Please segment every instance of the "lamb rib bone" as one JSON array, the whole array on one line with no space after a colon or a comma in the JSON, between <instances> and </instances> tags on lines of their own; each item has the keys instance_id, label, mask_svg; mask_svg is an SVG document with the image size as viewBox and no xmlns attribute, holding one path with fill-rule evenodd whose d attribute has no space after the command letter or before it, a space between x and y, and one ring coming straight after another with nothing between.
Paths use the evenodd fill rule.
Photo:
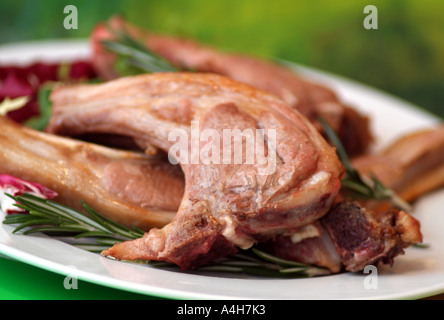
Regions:
<instances>
[{"instance_id":1,"label":"lamb rib bone","mask_svg":"<svg viewBox=\"0 0 444 320\"><path fill-rule=\"evenodd\" d=\"M170 131L178 129L190 132L191 121L199 121L199 130L212 129L221 134L224 129L276 130L276 156L275 170L266 175L259 174L263 164L246 164L180 163L185 176L185 191L177 214L172 222L161 229L152 229L141 239L116 245L102 254L122 260L165 260L176 264L185 269L201 264L210 257L232 253L238 247L245 248L277 234L284 234L317 220L324 215L332 204L340 188L340 182L344 171L334 149L328 145L313 125L297 111L273 95L250 86L216 74L182 73L173 72L143 75L123 78L100 84L61 86L52 92L53 112L47 131L59 134L73 135L94 132L128 135L136 139L146 140L148 144L168 152L175 142L168 139ZM223 146L222 141L200 141L201 150L209 146L216 151Z\"/></svg>"},{"instance_id":2,"label":"lamb rib bone","mask_svg":"<svg viewBox=\"0 0 444 320\"><path fill-rule=\"evenodd\" d=\"M400 197L409 202L415 200L419 197L431 191L444 186L444 127L442 124L426 129L417 130L402 136L397 139L390 145L386 148L378 153L354 158L352 162L356 169L363 174L376 177L386 186L395 191Z\"/></svg>"},{"instance_id":3,"label":"lamb rib bone","mask_svg":"<svg viewBox=\"0 0 444 320\"><path fill-rule=\"evenodd\" d=\"M39 183L59 193L54 200L73 208L83 211L82 200L112 220L129 227L138 227L144 230L148 230L153 227L162 227L171 221L175 215L184 191L183 175L179 168L173 167L158 157L149 157L140 153L117 150L37 131L23 126L4 117L0 117L0 173L9 174L28 181Z\"/></svg>"}]
</instances>

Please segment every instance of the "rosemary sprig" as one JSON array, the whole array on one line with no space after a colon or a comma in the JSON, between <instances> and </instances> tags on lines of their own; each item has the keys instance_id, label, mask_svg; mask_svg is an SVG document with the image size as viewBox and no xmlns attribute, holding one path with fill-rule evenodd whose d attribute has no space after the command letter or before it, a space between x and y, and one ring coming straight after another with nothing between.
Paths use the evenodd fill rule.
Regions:
<instances>
[{"instance_id":1,"label":"rosemary sprig","mask_svg":"<svg viewBox=\"0 0 444 320\"><path fill-rule=\"evenodd\" d=\"M342 191L353 195L353 197L360 198L388 201L398 208L411 213L412 208L409 204L397 195L394 191L387 187L378 179L374 176L369 176L361 175L354 167L340 140L334 131L323 118L318 118L328 138L336 149L338 156L345 168L345 175L341 183Z\"/></svg>"},{"instance_id":2,"label":"rosemary sprig","mask_svg":"<svg viewBox=\"0 0 444 320\"><path fill-rule=\"evenodd\" d=\"M17 225L12 232L27 235L39 233L60 237L70 244L91 252L100 252L121 241L132 240L142 237L145 231L135 228L131 229L123 226L105 217L82 201L86 214L50 200L44 199L28 194L24 194L15 196L7 195L16 201L16 206L26 210L29 214L14 214L6 216L3 223L10 225ZM319 276L329 274L329 270L280 258L255 248L251 248L240 253L216 261L195 270L203 272L220 272L241 273L259 276L295 278ZM178 268L169 263L152 261L148 263L155 267L167 267Z\"/></svg>"},{"instance_id":3,"label":"rosemary sprig","mask_svg":"<svg viewBox=\"0 0 444 320\"><path fill-rule=\"evenodd\" d=\"M114 35L115 39L111 40L102 40L101 45L107 50L115 54L118 58L115 67L121 75L127 75L143 73L166 72L175 72L179 70L166 60L148 49L144 44L133 37L130 34L120 30L116 30L109 28L110 32Z\"/></svg>"},{"instance_id":4,"label":"rosemary sprig","mask_svg":"<svg viewBox=\"0 0 444 320\"><path fill-rule=\"evenodd\" d=\"M2 223L12 225L19 224L12 232L17 234L20 230L25 235L35 234L39 232L60 237L69 237L72 244L95 252L99 252L110 247L115 243L127 240L131 240L142 237L144 233L142 230L136 228L130 229L112 221L100 214L85 203L81 202L87 214L78 211L50 200L43 199L30 194L24 194L16 196L7 195L17 202L16 206L26 210L29 214L17 214L7 215Z\"/></svg>"},{"instance_id":5,"label":"rosemary sprig","mask_svg":"<svg viewBox=\"0 0 444 320\"><path fill-rule=\"evenodd\" d=\"M243 273L258 276L278 278L303 278L321 276L331 274L328 269L284 259L268 253L253 246L251 249L245 250L237 254L217 260L210 264L199 268L196 270L211 272L222 272Z\"/></svg>"}]
</instances>

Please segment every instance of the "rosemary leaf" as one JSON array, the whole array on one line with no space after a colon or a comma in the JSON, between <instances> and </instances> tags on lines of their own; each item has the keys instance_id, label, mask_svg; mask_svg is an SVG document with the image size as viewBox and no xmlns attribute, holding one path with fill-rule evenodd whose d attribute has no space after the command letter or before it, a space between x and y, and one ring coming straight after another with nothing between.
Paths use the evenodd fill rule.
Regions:
<instances>
[{"instance_id":1,"label":"rosemary leaf","mask_svg":"<svg viewBox=\"0 0 444 320\"><path fill-rule=\"evenodd\" d=\"M108 248L112 246L117 243L123 241L115 238L100 238L100 237L94 240L98 244L100 244L107 247Z\"/></svg>"},{"instance_id":2,"label":"rosemary leaf","mask_svg":"<svg viewBox=\"0 0 444 320\"><path fill-rule=\"evenodd\" d=\"M291 268L286 268L279 270L279 272L284 273L294 273L303 272L307 270L307 268L301 267L295 267Z\"/></svg>"},{"instance_id":3,"label":"rosemary leaf","mask_svg":"<svg viewBox=\"0 0 444 320\"><path fill-rule=\"evenodd\" d=\"M88 238L105 238L110 236L110 234L102 231L87 231L75 235L74 237L75 239Z\"/></svg>"},{"instance_id":4,"label":"rosemary leaf","mask_svg":"<svg viewBox=\"0 0 444 320\"><path fill-rule=\"evenodd\" d=\"M226 272L239 273L243 273L244 271L244 269L240 267L227 266L221 265L207 265L209 266L205 266L198 268L198 271L217 272Z\"/></svg>"},{"instance_id":5,"label":"rosemary leaf","mask_svg":"<svg viewBox=\"0 0 444 320\"><path fill-rule=\"evenodd\" d=\"M82 206L91 217L97 222L108 226L108 231L112 228L115 230L121 230L121 234L130 239L134 239L142 237L144 235L145 231L137 227L129 228L119 224L104 216L95 210L83 201L82 202Z\"/></svg>"},{"instance_id":6,"label":"rosemary leaf","mask_svg":"<svg viewBox=\"0 0 444 320\"><path fill-rule=\"evenodd\" d=\"M65 229L77 232L87 232L91 229L87 227L82 225L78 225L74 223L60 223L59 226Z\"/></svg>"},{"instance_id":7,"label":"rosemary leaf","mask_svg":"<svg viewBox=\"0 0 444 320\"><path fill-rule=\"evenodd\" d=\"M13 233L16 233L21 230L30 226L41 225L43 225L48 224L53 222L53 219L38 219L32 218L34 219L29 219L26 221L21 222L20 225L13 230Z\"/></svg>"},{"instance_id":8,"label":"rosemary leaf","mask_svg":"<svg viewBox=\"0 0 444 320\"><path fill-rule=\"evenodd\" d=\"M225 260L227 261L222 261L219 263L220 265L238 267L256 267L261 266L261 264L256 262L252 262L240 260Z\"/></svg>"},{"instance_id":9,"label":"rosemary leaf","mask_svg":"<svg viewBox=\"0 0 444 320\"><path fill-rule=\"evenodd\" d=\"M278 265L286 266L299 267L308 267L306 266L308 265L297 262L285 259L283 259L265 252L260 250L256 248L251 248L252 252L256 254L259 257L267 261L274 263Z\"/></svg>"},{"instance_id":10,"label":"rosemary leaf","mask_svg":"<svg viewBox=\"0 0 444 320\"><path fill-rule=\"evenodd\" d=\"M66 228L59 226L35 226L32 228L28 229L23 232L24 235L28 235L38 233L43 233L56 234L58 235L63 234L74 233L78 230L73 230L72 228L66 227Z\"/></svg>"},{"instance_id":11,"label":"rosemary leaf","mask_svg":"<svg viewBox=\"0 0 444 320\"><path fill-rule=\"evenodd\" d=\"M401 198L392 190L387 187L375 177L370 177L362 175L355 169L346 151L337 135L324 119L318 118L328 138L336 149L339 158L343 164L346 171L343 179L341 183L342 191L358 198L364 198L368 199L390 201L394 206L407 212L411 212L412 209L409 203L408 203Z\"/></svg>"},{"instance_id":12,"label":"rosemary leaf","mask_svg":"<svg viewBox=\"0 0 444 320\"><path fill-rule=\"evenodd\" d=\"M86 243L73 243L72 245L78 248L91 252L95 253L99 253L109 248L109 246L105 245L101 245Z\"/></svg>"},{"instance_id":13,"label":"rosemary leaf","mask_svg":"<svg viewBox=\"0 0 444 320\"><path fill-rule=\"evenodd\" d=\"M32 220L32 216L31 216L27 214L19 213L15 213L17 214L10 214L7 216L7 220L6 218L3 223L6 224L19 224L24 223L30 220L30 217Z\"/></svg>"},{"instance_id":14,"label":"rosemary leaf","mask_svg":"<svg viewBox=\"0 0 444 320\"><path fill-rule=\"evenodd\" d=\"M302 276L313 277L317 276L328 275L332 273L328 270L329 269L312 266L308 267L300 267L286 268L279 270L280 273L289 275L294 274L299 274Z\"/></svg>"},{"instance_id":15,"label":"rosemary leaf","mask_svg":"<svg viewBox=\"0 0 444 320\"><path fill-rule=\"evenodd\" d=\"M175 72L179 70L166 60L150 50L141 42L134 38L126 32L109 29L116 39L111 40L105 40L101 41L101 45L110 52L116 54L117 58L117 62L115 66L116 71L122 75L129 75L141 73L170 72Z\"/></svg>"},{"instance_id":16,"label":"rosemary leaf","mask_svg":"<svg viewBox=\"0 0 444 320\"><path fill-rule=\"evenodd\" d=\"M47 201L47 204L50 206L57 212L61 215L69 218L81 225L89 226L92 228L89 230L99 229L97 230L108 231L105 227L93 220L81 213L68 207L51 201L51 202Z\"/></svg>"},{"instance_id":17,"label":"rosemary leaf","mask_svg":"<svg viewBox=\"0 0 444 320\"><path fill-rule=\"evenodd\" d=\"M126 228L121 228L117 227L113 224L110 223L106 221L104 221L103 224L108 230L116 235L116 239L118 234L124 238L132 239L134 238L133 234L127 231Z\"/></svg>"},{"instance_id":18,"label":"rosemary leaf","mask_svg":"<svg viewBox=\"0 0 444 320\"><path fill-rule=\"evenodd\" d=\"M319 120L324 130L328 137L335 147L339 158L344 166L348 175L353 178L355 178L359 176L358 172L357 171L352 164L352 163L344 147L343 146L341 141L334 131L323 118L320 117Z\"/></svg>"}]
</instances>

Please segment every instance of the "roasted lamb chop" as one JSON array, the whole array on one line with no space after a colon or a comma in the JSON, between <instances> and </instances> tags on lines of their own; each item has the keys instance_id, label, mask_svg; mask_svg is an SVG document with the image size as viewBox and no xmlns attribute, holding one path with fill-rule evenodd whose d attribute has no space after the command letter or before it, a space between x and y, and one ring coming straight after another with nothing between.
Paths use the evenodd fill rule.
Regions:
<instances>
[{"instance_id":1,"label":"roasted lamb chop","mask_svg":"<svg viewBox=\"0 0 444 320\"><path fill-rule=\"evenodd\" d=\"M172 222L161 229L152 229L141 239L116 245L102 254L125 260L145 259L170 261L185 269L199 265L215 257L232 253L238 248L249 248L255 243L276 235L288 234L301 227L317 220L326 214L339 192L343 169L334 149L329 146L312 124L297 111L273 95L229 78L213 74L185 73L172 72L152 74L123 78L100 84L61 86L52 91L53 115L46 131L64 135L75 135L90 132L112 133L126 135L167 152L177 143L168 138L174 130L184 132L189 136L193 121L199 121L199 133L204 134L207 128L218 134L218 138L200 139L200 149L222 154L228 148L234 152L232 139L225 146L222 140L224 130L236 129L244 132L250 130L263 132L261 146L267 152L267 163L227 162L218 163L201 161L195 162L177 157L185 177L185 191L177 214ZM241 151L248 148L246 141L242 140ZM275 144L270 144L272 131L275 133ZM193 144L186 143L187 149Z\"/></svg>"},{"instance_id":2,"label":"roasted lamb chop","mask_svg":"<svg viewBox=\"0 0 444 320\"><path fill-rule=\"evenodd\" d=\"M129 227L138 227L145 230L155 227L160 227L170 222L175 215L184 191L183 174L179 168L172 166L160 157L149 157L140 153L123 151L40 132L27 128L4 117L0 117L0 173L12 175L22 179L44 185L57 193L56 201L79 210L83 209L81 205L82 200L111 219Z\"/></svg>"},{"instance_id":3,"label":"roasted lamb chop","mask_svg":"<svg viewBox=\"0 0 444 320\"><path fill-rule=\"evenodd\" d=\"M11 173L50 185L60 192L57 201L80 209L80 199L86 198L91 190L99 196L106 194L114 206L102 206L96 202L101 199L95 197L90 199L94 207L100 207L102 212L109 217L128 226L139 226L147 229L154 226L160 226L172 220L180 202L183 185L180 172L170 175L174 171L171 166L161 165L161 160L130 153L117 151L60 137L43 134L1 118L2 127L7 135L19 138L23 142L18 145L4 139L0 140L3 153L1 172ZM345 268L350 271L359 271L361 267L379 260L391 263L396 255L403 252L403 248L412 243L420 242L421 238L418 222L407 214L392 209L379 216L355 203L337 205L320 220L301 228L290 236L279 236L263 245L266 250L284 258L325 267L333 273L339 272ZM81 180L89 177L92 171L99 182L72 192L64 182L70 183L68 176L58 180L61 172L77 172L76 176ZM44 168L50 167L51 174L47 174L48 169L41 172L42 158L35 155L36 152L50 149L53 161L46 163ZM139 172L148 173L148 180L143 176L128 180L128 170L121 168L130 168L133 175ZM105 168L102 172L100 165L106 163L107 168L113 168L115 179L107 179L103 172L111 172ZM135 192L140 195L139 199L144 201L135 201L129 205L127 199L134 196ZM421 144L423 150L429 150L434 139L427 139L427 143ZM151 221L146 221L148 209L159 214L150 216ZM437 136L440 129L422 132L425 136L434 132ZM66 156L68 149L73 156L69 162L69 170ZM21 156L26 157L27 161L15 161ZM91 169L80 171L79 159L82 167ZM154 177L146 168L156 171ZM114 182L114 187L110 186L108 182ZM78 152L85 156L79 158ZM418 137L419 133L410 136ZM395 144L388 149L394 149ZM435 178L435 185L439 185ZM369 249L362 250L363 246ZM352 254L357 251L361 254ZM123 202L121 206L115 205Z\"/></svg>"},{"instance_id":4,"label":"roasted lamb chop","mask_svg":"<svg viewBox=\"0 0 444 320\"><path fill-rule=\"evenodd\" d=\"M377 213L364 207L360 203L353 201L341 201L334 205L327 214L314 224L308 226L290 236L280 236L263 245L270 252L284 258L324 267L335 273L345 270L353 272L361 271L368 265L377 265L379 262L392 265L396 256L404 253L404 249L414 244L422 242L422 235L419 221L406 212L397 209L393 209Z\"/></svg>"},{"instance_id":5,"label":"roasted lamb chop","mask_svg":"<svg viewBox=\"0 0 444 320\"><path fill-rule=\"evenodd\" d=\"M413 243L420 243L422 238L419 224L412 216L402 211L391 209L392 204L384 199L376 200L361 199L360 201L349 202L341 194L337 204L319 222L301 229L290 237L286 236L279 237L269 243L267 249L282 257L326 267L334 273L344 268L350 271L359 270L362 266L380 261L392 264L394 256L403 252L403 248ZM400 137L382 151L353 159L353 165L361 174L370 177L375 177L387 187L394 191L406 202L410 202L427 193L444 186L444 126L438 126L433 128L416 131Z\"/></svg>"},{"instance_id":6,"label":"roasted lamb chop","mask_svg":"<svg viewBox=\"0 0 444 320\"><path fill-rule=\"evenodd\" d=\"M244 55L222 52L200 44L192 40L152 33L132 26L119 17L113 17L105 24L99 24L95 29L91 37L93 52L92 60L96 70L103 79L108 80L120 77L114 70L115 57L100 44L102 40L111 39L115 36L110 30L126 32L140 39L148 48L173 64L180 70L189 70L220 74L251 85L259 89L273 93L306 116L322 133L322 129L318 121L319 116L324 118L335 131L351 157L366 152L372 140L369 124L369 119L351 107L343 104L333 91L321 85L308 81L283 65Z\"/></svg>"},{"instance_id":7,"label":"roasted lamb chop","mask_svg":"<svg viewBox=\"0 0 444 320\"><path fill-rule=\"evenodd\" d=\"M130 227L137 226L147 229L166 224L172 220L178 208L183 192L183 178L180 172L175 172L173 167L164 163L158 158L147 157L136 154L114 150L34 131L1 117L1 122L5 135L22 140L20 144L14 144L5 138L0 139L3 158L0 172L13 174L50 185L60 193L58 201L81 210L80 200L88 198L91 203L107 216ZM413 218L402 211L390 210L379 215L356 202L341 202L332 209L320 220L300 228L289 236L278 236L262 245L266 250L284 258L328 268L334 274L344 269L351 271L359 271L363 266L381 261L391 264L396 255L402 253L404 248L413 243L421 242L419 223ZM431 150L438 158L444 145L437 143L442 132L441 127L411 134L398 140L384 152L379 153L384 157L388 150L403 150L397 145L414 138L423 142L413 153L417 155L425 154ZM415 156L416 161L409 161L410 165L417 168L414 173L419 176L431 176L428 172L437 172L431 163L440 166L439 159L421 164L424 159L431 159L423 156ZM87 178L91 182L91 172L99 182L73 191L68 176L60 177L68 172L76 172L77 181ZM41 150L53 150L50 154L53 161L47 162L43 168L50 168L51 174L46 170L41 170L42 158L35 155ZM111 205L104 206L97 203L101 199L96 197L87 198L91 191L99 197L107 194L106 199L111 201ZM434 175L433 183L425 185L438 187L444 183L440 175ZM370 170L370 160L378 166L385 162L375 161L378 155L368 156L366 170ZM417 180L411 178L404 188L411 189L409 185ZM158 214L149 216L150 220L146 220L148 212L154 211ZM107 179L105 172L112 173L114 179ZM127 179L130 170L133 178L138 175L137 179ZM128 201L136 195L140 201ZM394 161L406 161L401 157L397 157ZM68 150L72 157L67 161ZM392 179L390 184L394 184L397 179ZM407 165L404 170L412 171ZM139 175L141 171L149 176ZM80 171L80 167L90 169ZM16 161L20 158L27 161Z\"/></svg>"}]
</instances>

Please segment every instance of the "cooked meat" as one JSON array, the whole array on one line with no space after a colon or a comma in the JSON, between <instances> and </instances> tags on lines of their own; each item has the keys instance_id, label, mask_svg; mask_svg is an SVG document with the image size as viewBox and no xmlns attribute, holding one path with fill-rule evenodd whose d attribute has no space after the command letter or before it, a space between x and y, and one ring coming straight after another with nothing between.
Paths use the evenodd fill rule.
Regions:
<instances>
[{"instance_id":1,"label":"cooked meat","mask_svg":"<svg viewBox=\"0 0 444 320\"><path fill-rule=\"evenodd\" d=\"M396 256L404 253L404 249L414 244L423 242L419 221L403 211L392 209L382 213L376 213L365 208L357 202L344 201L334 205L329 212L316 223L309 227L315 230L310 232L302 230L290 236L280 236L266 244L266 249L279 257L327 268L333 273L337 273L343 270L354 272L362 271L368 265L375 265L379 263L392 264Z\"/></svg>"},{"instance_id":2,"label":"cooked meat","mask_svg":"<svg viewBox=\"0 0 444 320\"><path fill-rule=\"evenodd\" d=\"M404 253L404 249L413 244L422 242L422 235L420 231L420 222L410 215L400 210L391 210L384 213L376 214L362 207L357 202L349 202L345 201L335 205L321 221L326 229L334 244L343 264L348 271L362 271L366 265L375 265L380 261L387 264L393 264L393 259L398 255Z\"/></svg>"},{"instance_id":3,"label":"cooked meat","mask_svg":"<svg viewBox=\"0 0 444 320\"><path fill-rule=\"evenodd\" d=\"M355 270L378 259L391 263L395 254L402 252L402 248L410 243L420 242L420 233L419 226L411 216L404 212L390 211L391 204L385 201L377 200L360 200L359 204L342 204L329 212L321 221L325 225L328 221L331 230L336 230L338 240L336 244L341 257L341 264L349 265L348 270ZM444 127L440 126L434 128L421 130L402 136L385 149L375 154L363 156L353 159L353 164L360 173L369 176L375 176L386 186L394 190L404 200L410 202L427 193L444 185ZM325 241L327 235L319 227L319 232L308 236L300 241L293 241L292 237L281 237L273 243L270 250L283 257L326 267L335 272L338 259L336 251L331 249L332 239ZM363 255L356 255L353 251L360 251L359 245L368 245L368 251L362 251ZM410 233L411 241L404 241L400 235ZM369 224L368 220L379 222ZM337 220L342 216L346 221ZM386 233L387 228L392 231ZM337 228L342 225L342 229Z\"/></svg>"},{"instance_id":4,"label":"cooked meat","mask_svg":"<svg viewBox=\"0 0 444 320\"><path fill-rule=\"evenodd\" d=\"M419 226L411 216L404 212L391 211L392 204L382 200L367 200L363 199L353 204L342 204L331 211L321 220L325 226L327 222L331 225L330 230L335 230L339 239L337 247L343 259L338 258L337 250L331 250L333 242L324 227L317 225L310 228L317 232L307 233L305 228L291 236L282 236L268 244L270 250L282 257L329 268L331 272L336 272L341 265L351 265L350 269L356 270L375 259L391 262L395 254L401 252L403 247L409 243L394 235L405 233L411 235L410 243L420 242L420 233ZM427 193L444 185L444 127L438 127L416 131L402 136L385 149L375 154L367 155L353 159L353 164L360 173L369 176L376 176L383 184L396 192L403 200L410 202ZM362 251L365 255L354 255L353 251L359 250L358 245L366 243L369 247L368 251ZM368 224L369 217L373 221L379 221L379 224ZM339 235L339 225L343 226L344 233ZM341 216L347 221L338 221ZM394 220L398 225L393 227ZM387 241L395 245L387 245ZM388 229L393 229L389 232L384 232ZM341 202L341 197L336 201ZM399 223L403 223L402 229ZM363 261L354 260L359 258Z\"/></svg>"},{"instance_id":5,"label":"cooked meat","mask_svg":"<svg viewBox=\"0 0 444 320\"><path fill-rule=\"evenodd\" d=\"M265 250L279 257L298 262L326 268L332 273L340 273L343 269L343 265L341 257L338 254L330 236L321 223L320 223L321 220L313 224L307 226L301 229L313 229L313 231L307 233L306 230L298 231L290 236L279 236L274 239L263 244L261 244Z\"/></svg>"},{"instance_id":6,"label":"cooked meat","mask_svg":"<svg viewBox=\"0 0 444 320\"><path fill-rule=\"evenodd\" d=\"M116 245L102 254L124 260L144 259L169 261L185 269L201 264L208 256L229 254L238 247L246 249L256 242L280 234L284 234L317 220L327 212L339 191L343 168L333 148L329 146L312 124L297 111L273 95L229 78L212 74L186 73L160 73L123 78L100 84L62 86L55 89L51 96L53 104L53 115L47 130L54 133L69 135L97 132L128 135L167 152L178 143L170 135L178 130L192 138L193 121L198 121L198 133L203 134L209 131L216 134L210 139L200 138L199 152L210 149L212 155L221 155L228 150L237 153L235 142L231 138L224 146L224 130L236 129L242 132L261 132L263 138L255 141L256 145L266 150L266 162L246 162L248 145L246 139L241 140L242 160L239 164L230 157L228 162L189 161L181 152L192 154L193 141L186 143L186 150L180 150L180 156L174 153L185 175L185 192L177 214L172 222L161 229L153 229L140 239Z\"/></svg>"},{"instance_id":7,"label":"cooked meat","mask_svg":"<svg viewBox=\"0 0 444 320\"><path fill-rule=\"evenodd\" d=\"M130 227L134 226L147 230L152 227L160 227L168 223L173 219L184 191L183 175L179 168L172 166L163 159L146 156L140 153L122 151L39 132L22 126L4 117L0 117L0 173L12 175L25 180L42 184L58 193L57 201L82 211L81 199L110 219Z\"/></svg>"},{"instance_id":8,"label":"cooked meat","mask_svg":"<svg viewBox=\"0 0 444 320\"><path fill-rule=\"evenodd\" d=\"M444 126L437 126L439 127L414 132L401 137L384 150L376 154L359 157L353 160L353 164L358 171L369 176L375 175L382 183L395 191L406 201L412 201L424 194L444 185Z\"/></svg>"},{"instance_id":9,"label":"cooked meat","mask_svg":"<svg viewBox=\"0 0 444 320\"><path fill-rule=\"evenodd\" d=\"M138 38L142 39L149 49L158 54L182 70L190 70L220 74L251 85L259 89L271 92L298 110L311 121L322 132L322 128L318 122L318 117L323 117L336 132L341 139L350 156L361 154L366 151L372 140L369 124L369 119L352 108L342 103L333 91L323 86L304 79L288 68L276 63L249 56L222 52L200 44L191 40L157 34L133 27L119 17L113 17L106 23L115 30L124 30ZM101 46L100 41L113 37L108 26L100 24L95 29L91 37L93 48L93 63L98 73L105 79L113 79L119 76L114 70L114 57Z\"/></svg>"}]
</instances>

